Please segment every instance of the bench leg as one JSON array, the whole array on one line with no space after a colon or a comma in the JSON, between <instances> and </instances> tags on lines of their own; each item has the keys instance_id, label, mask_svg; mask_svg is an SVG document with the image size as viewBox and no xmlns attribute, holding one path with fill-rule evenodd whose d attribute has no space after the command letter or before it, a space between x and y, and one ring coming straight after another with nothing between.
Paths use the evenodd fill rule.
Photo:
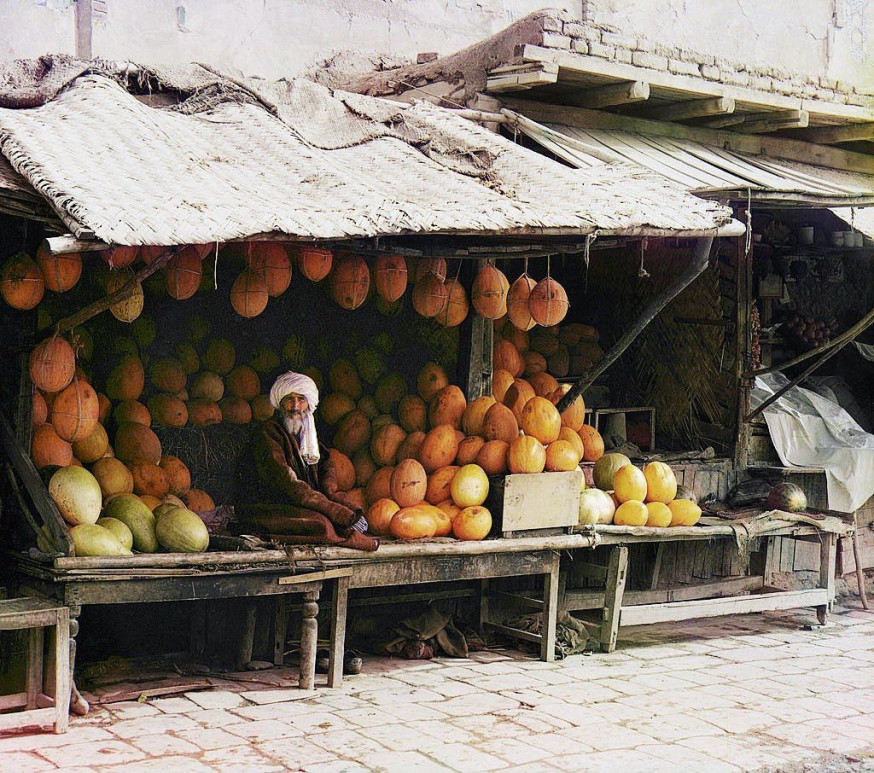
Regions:
<instances>
[{"instance_id":1,"label":"bench leg","mask_svg":"<svg viewBox=\"0 0 874 773\"><path fill-rule=\"evenodd\" d=\"M68 650L69 654L68 663L69 681L71 693L70 700L70 710L75 714L81 716L87 715L90 710L90 706L78 690L75 681L75 677L76 643L75 638L79 630L79 625L78 616L81 612L81 607L75 606L69 607L70 620L69 621L69 645Z\"/></svg>"},{"instance_id":2,"label":"bench leg","mask_svg":"<svg viewBox=\"0 0 874 773\"><path fill-rule=\"evenodd\" d=\"M287 636L288 623L290 615L290 599L288 595L277 595L275 601L274 630L274 642L273 663L277 666L282 666L284 662L285 649Z\"/></svg>"},{"instance_id":3,"label":"bench leg","mask_svg":"<svg viewBox=\"0 0 874 773\"><path fill-rule=\"evenodd\" d=\"M313 690L315 681L315 666L318 641L318 624L317 620L319 591L307 591L303 596L301 634L301 657L299 683L299 688L307 690Z\"/></svg>"},{"instance_id":4,"label":"bench leg","mask_svg":"<svg viewBox=\"0 0 874 773\"><path fill-rule=\"evenodd\" d=\"M26 677L26 709L37 709L39 697L43 691L44 628L39 627L29 629L28 654Z\"/></svg>"},{"instance_id":5,"label":"bench leg","mask_svg":"<svg viewBox=\"0 0 874 773\"><path fill-rule=\"evenodd\" d=\"M559 569L560 555L554 554L550 572L543 575L544 579L541 646L541 661L551 662L555 660L555 651L559 588Z\"/></svg>"},{"instance_id":6,"label":"bench leg","mask_svg":"<svg viewBox=\"0 0 874 773\"><path fill-rule=\"evenodd\" d=\"M204 654L206 647L207 609L205 601L196 601L191 603L192 615L190 620L189 633L189 653L194 660Z\"/></svg>"},{"instance_id":7,"label":"bench leg","mask_svg":"<svg viewBox=\"0 0 874 773\"><path fill-rule=\"evenodd\" d=\"M823 625L827 624L828 616L835 594L836 550L836 535L832 533L825 533L822 537L820 556L820 569L819 586L828 590L828 603L816 607L818 622Z\"/></svg>"},{"instance_id":8,"label":"bench leg","mask_svg":"<svg viewBox=\"0 0 874 773\"><path fill-rule=\"evenodd\" d=\"M62 609L58 613L57 624L54 628L55 660L54 683L54 700L56 711L56 718L54 728L55 733L60 734L67 732L69 720L71 693L75 688L72 682L72 670L70 658L71 648L69 611Z\"/></svg>"},{"instance_id":9,"label":"bench leg","mask_svg":"<svg viewBox=\"0 0 874 773\"><path fill-rule=\"evenodd\" d=\"M612 549L609 560L606 580L605 601L600 632L600 640L601 650L605 652L611 652L615 651L627 573L628 555L628 548L624 546L617 546Z\"/></svg>"},{"instance_id":10,"label":"bench leg","mask_svg":"<svg viewBox=\"0 0 874 773\"><path fill-rule=\"evenodd\" d=\"M244 622L241 640L235 666L238 671L244 670L253 657L255 628L257 619L257 607L254 599L245 601Z\"/></svg>"},{"instance_id":11,"label":"bench leg","mask_svg":"<svg viewBox=\"0 0 874 773\"><path fill-rule=\"evenodd\" d=\"M340 577L335 580L333 587L333 599L331 623L328 683L328 687L339 687L342 682L345 644L345 638L348 604L348 577Z\"/></svg>"}]
</instances>

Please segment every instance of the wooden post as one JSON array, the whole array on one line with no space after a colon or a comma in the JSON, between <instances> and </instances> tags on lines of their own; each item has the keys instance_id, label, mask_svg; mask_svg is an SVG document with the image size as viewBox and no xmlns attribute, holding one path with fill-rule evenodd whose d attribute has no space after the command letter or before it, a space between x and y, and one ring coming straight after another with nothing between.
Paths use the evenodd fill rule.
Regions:
<instances>
[{"instance_id":1,"label":"wooden post","mask_svg":"<svg viewBox=\"0 0 874 773\"><path fill-rule=\"evenodd\" d=\"M277 595L275 599L273 663L277 666L283 666L284 660L288 622L290 615L290 599L288 595Z\"/></svg>"},{"instance_id":2,"label":"wooden post","mask_svg":"<svg viewBox=\"0 0 874 773\"><path fill-rule=\"evenodd\" d=\"M822 534L820 557L820 567L819 586L828 590L828 603L816 607L818 622L824 626L828 621L828 615L835 597L836 548L836 536L832 531Z\"/></svg>"},{"instance_id":3,"label":"wooden post","mask_svg":"<svg viewBox=\"0 0 874 773\"><path fill-rule=\"evenodd\" d=\"M860 599L863 607L866 611L870 609L865 582L865 576L861 561L861 553L858 542L858 520L857 511L853 512L853 521L852 548L854 557L855 569Z\"/></svg>"},{"instance_id":4,"label":"wooden post","mask_svg":"<svg viewBox=\"0 0 874 773\"><path fill-rule=\"evenodd\" d=\"M605 604L603 612L600 634L601 650L610 653L615 650L627 573L628 557L628 550L627 546L622 545L613 547L609 560L606 582Z\"/></svg>"},{"instance_id":5,"label":"wooden post","mask_svg":"<svg viewBox=\"0 0 874 773\"><path fill-rule=\"evenodd\" d=\"M304 601L302 610L301 637L301 657L299 681L299 688L307 690L314 690L316 656L318 641L318 627L317 620L319 591L315 590L304 593Z\"/></svg>"},{"instance_id":6,"label":"wooden post","mask_svg":"<svg viewBox=\"0 0 874 773\"><path fill-rule=\"evenodd\" d=\"M342 682L344 657L346 620L347 621L349 576L336 578L333 588L332 598L333 602L331 621L328 685L330 687L340 687Z\"/></svg>"},{"instance_id":7,"label":"wooden post","mask_svg":"<svg viewBox=\"0 0 874 773\"><path fill-rule=\"evenodd\" d=\"M554 553L550 572L544 575L541 645L541 660L547 662L553 662L555 658L555 649L558 607L559 575L559 567L560 557L558 553Z\"/></svg>"},{"instance_id":8,"label":"wooden post","mask_svg":"<svg viewBox=\"0 0 874 773\"><path fill-rule=\"evenodd\" d=\"M235 666L237 670L244 670L246 666L253 658L254 636L257 617L257 608L254 598L245 600L244 618L242 635Z\"/></svg>"},{"instance_id":9,"label":"wooden post","mask_svg":"<svg viewBox=\"0 0 874 773\"><path fill-rule=\"evenodd\" d=\"M647 326L662 310L671 301L699 276L708 267L713 236L698 239L693 260L685 270L659 295L650 302L635 322L603 357L595 367L584 373L558 403L557 408L561 413L568 407L618 358Z\"/></svg>"},{"instance_id":10,"label":"wooden post","mask_svg":"<svg viewBox=\"0 0 874 773\"><path fill-rule=\"evenodd\" d=\"M34 627L29 630L28 637L28 657L26 675L26 710L38 708L38 700L43 690L44 627Z\"/></svg>"},{"instance_id":11,"label":"wooden post","mask_svg":"<svg viewBox=\"0 0 874 773\"><path fill-rule=\"evenodd\" d=\"M752 303L752 274L748 256L741 248L742 240L739 238L734 240L736 246L735 253L737 264L737 303L735 369L737 384L737 429L734 458L736 468L741 470L746 468L749 460L749 440L752 430L744 417L748 414L750 397L750 383L743 377L750 354L749 345L750 307Z\"/></svg>"},{"instance_id":12,"label":"wooden post","mask_svg":"<svg viewBox=\"0 0 874 773\"><path fill-rule=\"evenodd\" d=\"M56 713L56 719L54 729L56 734L65 733L68 729L71 700L74 689L76 697L84 702L72 682L73 665L70 659L72 648L70 635L72 629L69 610L65 608L60 608L57 613L57 623L54 629L54 654L55 660L54 683L54 698Z\"/></svg>"}]
</instances>

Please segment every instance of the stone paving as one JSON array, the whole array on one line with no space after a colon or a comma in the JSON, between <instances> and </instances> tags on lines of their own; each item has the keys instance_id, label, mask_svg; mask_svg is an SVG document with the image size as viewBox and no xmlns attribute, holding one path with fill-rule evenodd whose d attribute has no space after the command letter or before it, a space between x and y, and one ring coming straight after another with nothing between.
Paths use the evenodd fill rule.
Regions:
<instances>
[{"instance_id":1,"label":"stone paving","mask_svg":"<svg viewBox=\"0 0 874 773\"><path fill-rule=\"evenodd\" d=\"M575 656L554 664L541 663L513 650L486 651L465 660L405 661L367 658L363 675L348 678L341 689L306 692L230 683L224 688L141 702L114 703L75 720L66 735L35 733L0 737L0 771L19 773L58 769L78 773L189 773L303 770L309 773L353 773L357 771L658 771L874 770L874 614L860 610L839 608L828 628L809 627L815 616L809 611L741 616L623 630L616 653Z\"/></svg>"}]
</instances>

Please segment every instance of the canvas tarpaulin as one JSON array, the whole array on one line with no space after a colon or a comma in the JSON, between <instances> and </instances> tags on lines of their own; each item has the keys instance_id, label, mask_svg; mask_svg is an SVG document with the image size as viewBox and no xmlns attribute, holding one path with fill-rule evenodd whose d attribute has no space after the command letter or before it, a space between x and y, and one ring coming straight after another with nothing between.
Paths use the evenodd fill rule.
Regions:
<instances>
[{"instance_id":1,"label":"canvas tarpaulin","mask_svg":"<svg viewBox=\"0 0 874 773\"><path fill-rule=\"evenodd\" d=\"M821 467L826 474L829 510L851 513L863 505L874 493L874 435L865 432L842 407L815 392L795 386L763 412L773 443L782 463L788 467ZM751 395L751 407L755 408L788 383L788 379L778 372L757 377Z\"/></svg>"}]
</instances>

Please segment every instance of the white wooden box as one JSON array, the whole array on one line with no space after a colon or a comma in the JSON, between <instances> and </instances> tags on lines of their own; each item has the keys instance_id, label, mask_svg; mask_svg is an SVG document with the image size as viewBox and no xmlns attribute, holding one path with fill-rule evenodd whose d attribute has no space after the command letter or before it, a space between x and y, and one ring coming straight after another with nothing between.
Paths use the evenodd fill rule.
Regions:
<instances>
[{"instance_id":1,"label":"white wooden box","mask_svg":"<svg viewBox=\"0 0 874 773\"><path fill-rule=\"evenodd\" d=\"M579 516L579 496L583 474L580 469L567 472L547 472L539 474L514 474L492 477L489 497L487 502L493 517L493 534L502 534L506 536L510 533L537 530L563 530L578 524Z\"/></svg>"}]
</instances>

